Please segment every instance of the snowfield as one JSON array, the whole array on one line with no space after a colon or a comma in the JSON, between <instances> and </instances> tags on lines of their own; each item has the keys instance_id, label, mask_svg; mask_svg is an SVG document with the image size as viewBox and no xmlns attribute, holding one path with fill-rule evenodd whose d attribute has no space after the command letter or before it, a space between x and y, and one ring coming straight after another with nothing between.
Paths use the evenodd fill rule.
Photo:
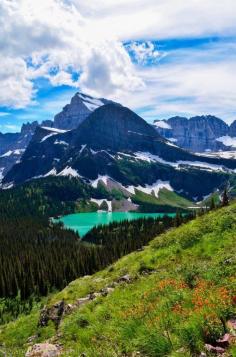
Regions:
<instances>
[{"instance_id":1,"label":"snowfield","mask_svg":"<svg viewBox=\"0 0 236 357\"><path fill-rule=\"evenodd\" d=\"M158 180L156 182L151 185L140 186L134 186L132 185L124 188L132 194L135 194L135 190L138 190L150 195L150 194L154 193L154 195L158 198L159 191L164 188L170 191L173 191L173 189L168 181L164 181Z\"/></svg>"},{"instance_id":2,"label":"snowfield","mask_svg":"<svg viewBox=\"0 0 236 357\"><path fill-rule=\"evenodd\" d=\"M15 150L10 151L12 150L10 150L5 153L2 155L0 157L8 157L12 155L22 155L20 154L24 153L25 149L17 149Z\"/></svg>"},{"instance_id":3,"label":"snowfield","mask_svg":"<svg viewBox=\"0 0 236 357\"><path fill-rule=\"evenodd\" d=\"M89 98L91 97L84 95L86 94L78 93L78 97L81 98L84 104L87 108L88 110L93 111L99 107L104 105L104 104L100 99L94 98Z\"/></svg>"},{"instance_id":4,"label":"snowfield","mask_svg":"<svg viewBox=\"0 0 236 357\"><path fill-rule=\"evenodd\" d=\"M222 143L223 143L223 145L230 147L236 147L236 137L224 136L217 138L216 140Z\"/></svg>"},{"instance_id":5,"label":"snowfield","mask_svg":"<svg viewBox=\"0 0 236 357\"><path fill-rule=\"evenodd\" d=\"M164 121L162 120L156 122L155 121L153 125L159 128L166 129L172 129L170 125Z\"/></svg>"},{"instance_id":6,"label":"snowfield","mask_svg":"<svg viewBox=\"0 0 236 357\"><path fill-rule=\"evenodd\" d=\"M46 136L41 139L41 142L43 142L52 136L67 132L69 130L64 130L55 128L47 127L41 127L44 129L50 132L50 133L46 135Z\"/></svg>"}]
</instances>

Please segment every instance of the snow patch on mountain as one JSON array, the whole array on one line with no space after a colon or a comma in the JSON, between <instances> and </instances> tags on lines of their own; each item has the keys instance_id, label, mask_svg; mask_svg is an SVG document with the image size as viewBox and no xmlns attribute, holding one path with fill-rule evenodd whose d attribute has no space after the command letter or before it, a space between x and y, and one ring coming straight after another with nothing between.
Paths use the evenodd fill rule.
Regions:
<instances>
[{"instance_id":1,"label":"snow patch on mountain","mask_svg":"<svg viewBox=\"0 0 236 357\"><path fill-rule=\"evenodd\" d=\"M56 129L58 128L45 127L43 126L42 128L50 132L48 133L50 134L48 134L40 140L42 141L40 142L43 142L49 138L49 137L63 133L67 132L69 130Z\"/></svg>"},{"instance_id":2,"label":"snow patch on mountain","mask_svg":"<svg viewBox=\"0 0 236 357\"><path fill-rule=\"evenodd\" d=\"M3 167L1 167L0 170L0 184L2 180L4 176L3 177L3 172L5 168Z\"/></svg>"},{"instance_id":3,"label":"snow patch on mountain","mask_svg":"<svg viewBox=\"0 0 236 357\"><path fill-rule=\"evenodd\" d=\"M87 108L88 110L93 111L99 107L104 105L104 104L100 99L94 98L91 97L81 93L78 93L78 97L81 98L84 104Z\"/></svg>"},{"instance_id":4,"label":"snow patch on mountain","mask_svg":"<svg viewBox=\"0 0 236 357\"><path fill-rule=\"evenodd\" d=\"M56 176L57 174L57 172L55 168L51 169L50 171L43 176L45 177L52 176Z\"/></svg>"},{"instance_id":5,"label":"snow patch on mountain","mask_svg":"<svg viewBox=\"0 0 236 357\"><path fill-rule=\"evenodd\" d=\"M203 169L211 171L218 171L225 172L226 170L225 166L213 164L197 161L181 161L181 160L177 162L179 164L177 165L192 166L197 167Z\"/></svg>"},{"instance_id":6,"label":"snow patch on mountain","mask_svg":"<svg viewBox=\"0 0 236 357\"><path fill-rule=\"evenodd\" d=\"M14 150L10 150L8 151L2 155L0 157L8 157L12 155L20 155L26 150L24 149L18 149Z\"/></svg>"},{"instance_id":7,"label":"snow patch on mountain","mask_svg":"<svg viewBox=\"0 0 236 357\"><path fill-rule=\"evenodd\" d=\"M66 167L62 170L62 171L57 174L57 176L64 176L77 177L81 177L78 172L74 169L68 166Z\"/></svg>"},{"instance_id":8,"label":"snow patch on mountain","mask_svg":"<svg viewBox=\"0 0 236 357\"><path fill-rule=\"evenodd\" d=\"M89 181L91 182L92 187L97 188L99 181L102 181L107 187L107 183L108 179L112 179L109 176L105 175L98 175L98 178L94 180Z\"/></svg>"},{"instance_id":9,"label":"snow patch on mountain","mask_svg":"<svg viewBox=\"0 0 236 357\"><path fill-rule=\"evenodd\" d=\"M225 146L230 147L236 147L236 137L231 137L227 135L225 136L223 136L216 139L218 141L224 144Z\"/></svg>"},{"instance_id":10,"label":"snow patch on mountain","mask_svg":"<svg viewBox=\"0 0 236 357\"><path fill-rule=\"evenodd\" d=\"M236 159L236 151L216 151L218 152L201 153L197 153L196 155L208 157L220 158L231 159Z\"/></svg>"},{"instance_id":11,"label":"snow patch on mountain","mask_svg":"<svg viewBox=\"0 0 236 357\"><path fill-rule=\"evenodd\" d=\"M55 144L63 145L67 146L70 145L66 142L61 140L61 141L56 140L54 143Z\"/></svg>"},{"instance_id":12,"label":"snow patch on mountain","mask_svg":"<svg viewBox=\"0 0 236 357\"><path fill-rule=\"evenodd\" d=\"M173 189L171 186L169 181L167 181L157 180L156 182L151 185L139 186L135 186L131 185L127 187L124 188L132 194L135 194L135 190L141 191L147 194L154 194L158 199L159 191L162 189L166 189L170 191L173 191Z\"/></svg>"},{"instance_id":13,"label":"snow patch on mountain","mask_svg":"<svg viewBox=\"0 0 236 357\"><path fill-rule=\"evenodd\" d=\"M172 129L170 125L164 121L162 120L158 121L156 121L154 122L154 126L159 127L157 128L168 129Z\"/></svg>"}]
</instances>

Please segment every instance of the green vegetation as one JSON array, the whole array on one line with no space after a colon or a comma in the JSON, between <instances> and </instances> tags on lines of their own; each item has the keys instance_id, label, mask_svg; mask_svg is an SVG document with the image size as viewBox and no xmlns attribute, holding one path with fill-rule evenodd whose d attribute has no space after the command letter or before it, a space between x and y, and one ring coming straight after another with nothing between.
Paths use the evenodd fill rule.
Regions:
<instances>
[{"instance_id":1,"label":"green vegetation","mask_svg":"<svg viewBox=\"0 0 236 357\"><path fill-rule=\"evenodd\" d=\"M78 279L69 284L64 290L49 297L47 306L51 306L62 299L67 303L74 303L77 299L111 285L115 289L106 296L101 296L75 310L69 315L64 316L57 331L51 322L45 327L38 327L39 308L35 306L31 313L1 327L0 334L0 344L5 352L14 356L23 356L28 347L27 340L32 335L38 335L33 343L48 340L63 344L63 356L78 357L84 353L87 357L136 356L151 357L161 356L182 357L199 356L206 343L214 343L227 329L227 320L236 314L236 247L235 242L236 220L236 203L224 208L214 210L186 224L160 235L141 251L136 251L124 257L104 270L92 275ZM129 273L130 283L117 284L118 279ZM235 349L233 345L227 350L228 356L235 356Z\"/></svg>"},{"instance_id":2,"label":"green vegetation","mask_svg":"<svg viewBox=\"0 0 236 357\"><path fill-rule=\"evenodd\" d=\"M140 206L140 211L147 212L172 212L178 208L185 212L190 207L194 207L195 205L194 203L179 195L172 191L168 190L164 188L159 191L158 199L156 196L147 194L143 192L136 189L135 194L132 198L132 201Z\"/></svg>"}]
</instances>

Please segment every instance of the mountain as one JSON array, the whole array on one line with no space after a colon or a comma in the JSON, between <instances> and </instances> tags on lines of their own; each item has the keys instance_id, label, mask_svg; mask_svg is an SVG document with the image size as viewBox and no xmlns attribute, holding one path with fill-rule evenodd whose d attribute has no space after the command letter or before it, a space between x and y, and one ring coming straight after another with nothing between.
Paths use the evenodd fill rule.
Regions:
<instances>
[{"instance_id":1,"label":"mountain","mask_svg":"<svg viewBox=\"0 0 236 357\"><path fill-rule=\"evenodd\" d=\"M190 199L198 200L216 190L225 186L228 181L234 179L236 166L236 161L231 159L222 159L195 155L178 147L162 138L153 127L129 109L113 103L101 106L88 116L77 129L67 130L42 127L38 127L20 162L15 165L3 179L4 188L33 179L51 176L74 176L95 187L101 184L107 189L112 186L124 192L128 193L134 203L139 192L158 198L160 189L167 188Z\"/></svg>"},{"instance_id":2,"label":"mountain","mask_svg":"<svg viewBox=\"0 0 236 357\"><path fill-rule=\"evenodd\" d=\"M37 120L31 123L23 124L20 133L8 133L4 134L0 133L0 181L13 165L19 161L23 153L31 140L34 133L35 129L38 125Z\"/></svg>"},{"instance_id":3,"label":"mountain","mask_svg":"<svg viewBox=\"0 0 236 357\"><path fill-rule=\"evenodd\" d=\"M54 116L54 120L45 120L39 124L38 120L31 123L23 124L20 133L10 133L4 134L0 133L0 182L9 170L20 160L22 155L32 138L36 129L39 125L43 127L67 130L75 129L96 109L104 104L115 103L111 101L103 98L97 98L78 92L72 98L70 103L65 106L61 112Z\"/></svg>"},{"instance_id":4,"label":"mountain","mask_svg":"<svg viewBox=\"0 0 236 357\"><path fill-rule=\"evenodd\" d=\"M99 107L109 103L113 103L112 101L102 98L95 98L91 96L77 92L72 98L70 104L68 104L63 108L62 112L58 113L54 118L52 126L56 128L69 130L72 129L76 129L93 111Z\"/></svg>"},{"instance_id":5,"label":"mountain","mask_svg":"<svg viewBox=\"0 0 236 357\"><path fill-rule=\"evenodd\" d=\"M166 120L155 120L154 125L158 132L158 133L182 148L190 150L194 152L214 151L225 150L223 151L231 150L236 147L236 121L229 126L222 120L214 116L209 115L205 116L198 116L188 119L184 117L173 117Z\"/></svg>"},{"instance_id":6,"label":"mountain","mask_svg":"<svg viewBox=\"0 0 236 357\"><path fill-rule=\"evenodd\" d=\"M179 227L169 230L163 234L159 235L148 244L123 257L99 272L76 279L61 291L52 293L45 301L45 305L42 309L42 303L37 303L31 312L21 313L20 317L14 321L8 322L1 326L0 341L2 352L7 356L25 356L29 357L46 354L53 356L61 352L63 356L95 356L99 357L110 356L176 356L183 357L212 355L235 356L235 285L236 253L235 236L236 224L235 220L236 205L234 204L226 208L218 209ZM107 238L110 245L116 238L117 227L107 229L110 234ZM46 260L42 274L46 271L47 264ZM99 247L105 244L100 239ZM57 278L57 269L54 274ZM214 353L208 353L209 349ZM141 236L139 231L137 237Z\"/></svg>"}]
</instances>

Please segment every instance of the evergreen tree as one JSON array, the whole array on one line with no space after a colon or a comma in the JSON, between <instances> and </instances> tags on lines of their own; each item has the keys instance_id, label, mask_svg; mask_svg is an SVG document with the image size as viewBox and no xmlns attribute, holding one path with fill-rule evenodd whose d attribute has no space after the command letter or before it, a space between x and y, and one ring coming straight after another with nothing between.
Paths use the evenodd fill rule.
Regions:
<instances>
[{"instance_id":1,"label":"evergreen tree","mask_svg":"<svg viewBox=\"0 0 236 357\"><path fill-rule=\"evenodd\" d=\"M214 210L216 207L214 198L212 195L210 205L210 210Z\"/></svg>"},{"instance_id":2,"label":"evergreen tree","mask_svg":"<svg viewBox=\"0 0 236 357\"><path fill-rule=\"evenodd\" d=\"M225 189L222 196L222 206L227 206L229 203L229 199L227 191L227 189Z\"/></svg>"}]
</instances>

